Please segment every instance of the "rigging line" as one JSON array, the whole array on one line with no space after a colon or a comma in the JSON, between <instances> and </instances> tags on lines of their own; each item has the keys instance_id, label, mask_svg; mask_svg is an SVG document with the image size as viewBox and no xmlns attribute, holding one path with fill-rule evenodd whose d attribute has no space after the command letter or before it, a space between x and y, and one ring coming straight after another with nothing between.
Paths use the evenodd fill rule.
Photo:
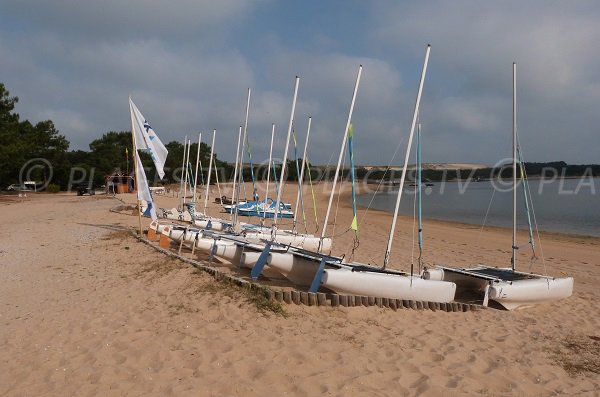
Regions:
<instances>
[{"instance_id":1,"label":"rigging line","mask_svg":"<svg viewBox=\"0 0 600 397\"><path fill-rule=\"evenodd\" d=\"M200 179L202 186L206 188L205 180L203 175L203 171L202 162L200 161L198 161L199 169ZM199 156L197 157L202 157L200 156ZM197 179L197 176L196 177Z\"/></svg>"},{"instance_id":2,"label":"rigging line","mask_svg":"<svg viewBox=\"0 0 600 397\"><path fill-rule=\"evenodd\" d=\"M487 222L487 219L492 205L496 190L495 186L493 189L492 187L492 195L485 214L483 222L480 229L479 236L479 240L481 240L482 233Z\"/></svg>"},{"instance_id":3,"label":"rigging line","mask_svg":"<svg viewBox=\"0 0 600 397\"><path fill-rule=\"evenodd\" d=\"M316 200L313 183L311 173L310 164L307 156L306 155L307 159L306 164L308 173L309 181L313 203L313 209L315 218L315 222L316 228L315 233L319 231L319 226L317 210Z\"/></svg>"},{"instance_id":4,"label":"rigging line","mask_svg":"<svg viewBox=\"0 0 600 397\"><path fill-rule=\"evenodd\" d=\"M330 165L331 167L331 162L333 158L334 154L333 151L328 161L324 169L324 170L316 181L316 183L319 183L324 181L325 179L325 177L329 170Z\"/></svg>"},{"instance_id":5,"label":"rigging line","mask_svg":"<svg viewBox=\"0 0 600 397\"><path fill-rule=\"evenodd\" d=\"M519 141L517 141L517 151L519 159L519 164L521 172L521 179L523 183L523 189L525 205L528 223L529 241L532 250L532 254L535 259L535 255L536 257L535 248L535 243L533 237L531 218L529 205L528 194L528 181L524 166L523 165L522 154Z\"/></svg>"},{"instance_id":6,"label":"rigging line","mask_svg":"<svg viewBox=\"0 0 600 397\"><path fill-rule=\"evenodd\" d=\"M530 189L528 188L531 206L531 210L537 237L538 241L539 250L541 259L542 259L542 263L544 274L544 275L548 275L547 268L543 251L542 243L539 231L539 229L535 212L535 210L532 198ZM517 133L517 140L519 140L519 137Z\"/></svg>"},{"instance_id":7,"label":"rigging line","mask_svg":"<svg viewBox=\"0 0 600 397\"><path fill-rule=\"evenodd\" d=\"M398 152L405 138L401 138L386 168L382 177L381 177L373 195L372 195L368 205L364 210L362 215L360 219L360 223L362 224L367 214L370 209L375 198L388 172L391 168L391 164L395 159Z\"/></svg>"},{"instance_id":8,"label":"rigging line","mask_svg":"<svg viewBox=\"0 0 600 397\"><path fill-rule=\"evenodd\" d=\"M418 265L419 273L421 272L422 264L423 242L422 234L423 230L422 219L422 159L421 155L422 151L421 144L422 146L421 131L421 124L418 119L417 130L417 179L418 211L418 244L419 250Z\"/></svg>"},{"instance_id":9,"label":"rigging line","mask_svg":"<svg viewBox=\"0 0 600 397\"><path fill-rule=\"evenodd\" d=\"M355 178L354 161L353 138L353 127L351 123L348 129L348 146L350 161L351 190L352 194L352 200L353 218L352 222L351 227L355 232L355 238L358 239L358 224L356 214L357 214L356 205L356 197Z\"/></svg>"},{"instance_id":10,"label":"rigging line","mask_svg":"<svg viewBox=\"0 0 600 397\"><path fill-rule=\"evenodd\" d=\"M343 176L343 169L339 176L340 186L338 192L336 203L336 207L335 209L333 223L332 230L332 234L336 235L335 234L335 230L337 223L337 219L341 194L343 187L343 186L345 179ZM346 151L344 151L341 164L345 164L346 158Z\"/></svg>"},{"instance_id":11,"label":"rigging line","mask_svg":"<svg viewBox=\"0 0 600 397\"><path fill-rule=\"evenodd\" d=\"M272 165L274 181L275 183L276 195L278 195L279 190L277 174L276 169L275 160L272 160Z\"/></svg>"},{"instance_id":12,"label":"rigging line","mask_svg":"<svg viewBox=\"0 0 600 397\"><path fill-rule=\"evenodd\" d=\"M247 134L246 141L247 149L249 160L250 169L251 173L251 177L253 186L253 196L252 200L255 201L255 207L257 216L261 217L260 216L259 205L258 207L259 202L256 185L254 173L254 169L251 152L251 149L248 136Z\"/></svg>"},{"instance_id":13,"label":"rigging line","mask_svg":"<svg viewBox=\"0 0 600 397\"><path fill-rule=\"evenodd\" d=\"M222 207L223 205L222 194L218 177L218 168L216 162L216 155L215 158L215 175L217 187L219 194L219 199L220 201Z\"/></svg>"},{"instance_id":14,"label":"rigging line","mask_svg":"<svg viewBox=\"0 0 600 397\"><path fill-rule=\"evenodd\" d=\"M304 208L304 204L302 188L301 173L299 161L297 153L297 140L295 131L295 127L292 131L293 137L294 149L294 153L296 168L296 173L298 184L298 199L300 202L301 209L304 226L306 232L306 218ZM297 215L296 213L298 205L296 203L296 211L294 212L293 231L296 232L297 219Z\"/></svg>"}]
</instances>

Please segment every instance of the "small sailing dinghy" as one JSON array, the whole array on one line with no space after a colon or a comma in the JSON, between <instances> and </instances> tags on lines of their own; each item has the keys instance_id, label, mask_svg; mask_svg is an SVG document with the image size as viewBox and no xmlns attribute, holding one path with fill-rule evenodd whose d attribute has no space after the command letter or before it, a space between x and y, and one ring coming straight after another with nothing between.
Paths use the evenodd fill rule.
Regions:
<instances>
[{"instance_id":1,"label":"small sailing dinghy","mask_svg":"<svg viewBox=\"0 0 600 397\"><path fill-rule=\"evenodd\" d=\"M471 268L463 268L459 269L443 266L438 266L428 269L424 273L424 277L430 280L438 280L451 281L457 284L459 290L483 295L483 303L486 307L490 300L509 310L525 307L540 303L553 301L566 298L572 295L574 281L572 277L557 278L540 274L520 272L515 269L517 244L516 237L516 214L517 180L518 164L520 168L526 207L529 222L529 205L527 182L518 144L516 117L516 64L513 62L513 125L512 138L513 146L512 150L513 190L513 230L511 268L498 268L482 265ZM530 243L534 251L534 242L531 223L529 223Z\"/></svg>"}]
</instances>

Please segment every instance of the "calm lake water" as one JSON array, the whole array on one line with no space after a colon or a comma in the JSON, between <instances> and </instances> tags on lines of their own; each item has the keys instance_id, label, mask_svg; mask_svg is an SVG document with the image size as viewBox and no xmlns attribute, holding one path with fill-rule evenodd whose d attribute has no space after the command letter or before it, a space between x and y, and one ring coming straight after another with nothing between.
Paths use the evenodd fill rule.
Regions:
<instances>
[{"instance_id":1,"label":"calm lake water","mask_svg":"<svg viewBox=\"0 0 600 397\"><path fill-rule=\"evenodd\" d=\"M581 179L529 180L529 186L538 226L540 230L583 235L600 236L600 178L585 178ZM440 182L428 187L423 186L423 218L454 221L482 225L489 207L486 225L512 227L512 192L506 182L496 180L475 182ZM366 193L357 198L359 205L366 207L373 198L371 208L383 210L393 213L397 194L397 187L395 190L380 192L373 197L373 193ZM405 187L399 211L406 215L414 214L415 187ZM523 190L519 185L517 199L518 211L518 228L527 228L527 219Z\"/></svg>"}]
</instances>

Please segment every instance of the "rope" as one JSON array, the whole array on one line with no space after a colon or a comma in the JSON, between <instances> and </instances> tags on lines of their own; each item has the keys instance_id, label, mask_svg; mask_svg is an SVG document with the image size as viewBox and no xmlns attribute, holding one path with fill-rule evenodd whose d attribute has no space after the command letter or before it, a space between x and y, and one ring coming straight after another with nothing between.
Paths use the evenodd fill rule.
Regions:
<instances>
[{"instance_id":1,"label":"rope","mask_svg":"<svg viewBox=\"0 0 600 397\"><path fill-rule=\"evenodd\" d=\"M319 229L319 225L317 211L317 207L315 194L312 179L308 157L307 155L306 163L309 179L309 184L310 186L313 203L313 209L315 218L315 222L316 226L315 233L317 233Z\"/></svg>"},{"instance_id":2,"label":"rope","mask_svg":"<svg viewBox=\"0 0 600 397\"><path fill-rule=\"evenodd\" d=\"M541 240L534 207L530 189L528 184L527 189L529 195L531 206L531 211L534 223L537 238L540 251L540 256L542 260L542 264L544 275L548 274ZM530 271L535 261L531 257L530 264ZM520 149L520 141L517 133L517 141Z\"/></svg>"},{"instance_id":3,"label":"rope","mask_svg":"<svg viewBox=\"0 0 600 397\"><path fill-rule=\"evenodd\" d=\"M223 204L222 195L222 194L218 177L218 169L216 166L216 160L215 163L215 172L216 182L219 194L219 199L222 207Z\"/></svg>"},{"instance_id":4,"label":"rope","mask_svg":"<svg viewBox=\"0 0 600 397\"><path fill-rule=\"evenodd\" d=\"M302 182L300 176L301 173L299 161L297 153L297 141L296 136L295 129L293 129L294 156L295 158L296 170L298 185L299 193L299 197L303 222L305 231L306 234L307 228L303 196L302 186ZM296 220L297 214L294 214L294 220L293 229L295 232L296 226ZM297 204L296 207L297 209Z\"/></svg>"},{"instance_id":5,"label":"rope","mask_svg":"<svg viewBox=\"0 0 600 397\"><path fill-rule=\"evenodd\" d=\"M337 218L338 214L340 200L341 194L338 194L336 203L336 207L334 215L332 230L332 234L336 235L335 234L335 230L337 222ZM343 185L344 180L343 176L343 172L341 172L339 176L340 180L340 185L339 192L341 193ZM346 155L345 151L344 154L342 158L342 163L340 164L345 164Z\"/></svg>"},{"instance_id":6,"label":"rope","mask_svg":"<svg viewBox=\"0 0 600 397\"><path fill-rule=\"evenodd\" d=\"M392 162L394 161L397 154L403 142L404 138L402 138L398 144L394 152L392 157L389 162L381 179L380 179L376 189L372 196L370 201L368 205L364 211L360 219L360 223L362 224L364 219L366 216L371 207L374 200L387 174L391 167Z\"/></svg>"}]
</instances>

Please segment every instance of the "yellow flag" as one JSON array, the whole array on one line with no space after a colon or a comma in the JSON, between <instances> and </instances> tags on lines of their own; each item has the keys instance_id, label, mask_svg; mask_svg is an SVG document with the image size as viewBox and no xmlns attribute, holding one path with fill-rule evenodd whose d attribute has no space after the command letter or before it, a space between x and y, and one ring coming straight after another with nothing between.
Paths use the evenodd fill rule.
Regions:
<instances>
[{"instance_id":1,"label":"yellow flag","mask_svg":"<svg viewBox=\"0 0 600 397\"><path fill-rule=\"evenodd\" d=\"M357 231L358 229L357 220L356 215L355 215L352 222L351 227L351 229Z\"/></svg>"}]
</instances>

